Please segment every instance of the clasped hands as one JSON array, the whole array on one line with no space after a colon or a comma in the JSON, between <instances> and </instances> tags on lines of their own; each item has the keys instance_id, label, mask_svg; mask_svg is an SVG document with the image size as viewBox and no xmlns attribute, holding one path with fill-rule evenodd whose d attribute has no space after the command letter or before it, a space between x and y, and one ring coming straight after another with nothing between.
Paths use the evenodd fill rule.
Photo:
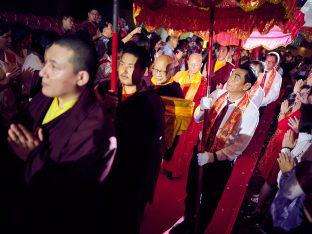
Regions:
<instances>
[{"instance_id":1,"label":"clasped hands","mask_svg":"<svg viewBox=\"0 0 312 234\"><path fill-rule=\"evenodd\" d=\"M11 124L9 129L8 132L8 142L13 150L19 158L25 161L26 160L29 153L43 141L43 133L41 128L38 130L36 135L33 134L28 130L21 124Z\"/></svg>"}]
</instances>

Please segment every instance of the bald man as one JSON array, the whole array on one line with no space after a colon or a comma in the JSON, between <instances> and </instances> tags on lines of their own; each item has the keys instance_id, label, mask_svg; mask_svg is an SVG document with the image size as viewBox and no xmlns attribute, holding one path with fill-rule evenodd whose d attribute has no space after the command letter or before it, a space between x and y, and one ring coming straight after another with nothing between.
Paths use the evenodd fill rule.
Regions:
<instances>
[{"instance_id":1,"label":"bald man","mask_svg":"<svg viewBox=\"0 0 312 234\"><path fill-rule=\"evenodd\" d=\"M185 99L195 102L195 109L199 104L201 97L205 96L206 90L206 86L200 71L202 64L202 55L198 53L194 53L189 56L188 62L188 70L178 72L173 78L173 80L179 83L185 96ZM171 160L163 169L168 170L170 177L182 177L185 172L187 168L188 163L192 155L193 148L196 143L198 134L199 134L201 128L201 124L195 124L193 118L186 131L182 133L180 137L179 142L175 150Z\"/></svg>"},{"instance_id":2,"label":"bald man","mask_svg":"<svg viewBox=\"0 0 312 234\"><path fill-rule=\"evenodd\" d=\"M160 96L167 96L162 98L166 107L166 109L170 109L172 107L176 107L180 101L179 99L175 100L166 98L167 97L180 98L184 98L182 90L179 83L178 83L173 80L173 76L175 72L174 64L174 60L170 56L166 55L160 55L155 61L152 68L152 72L153 76L151 80L154 87L156 93ZM162 165L171 160L174 151L178 143L179 139L179 135L181 135L180 126L175 126L174 122L178 121L178 113L175 113L173 116L171 112L166 114L167 124L166 123L165 133L163 158L164 160ZM173 117L174 121L170 121ZM175 127L174 131L171 130ZM170 100L169 102L166 100Z\"/></svg>"},{"instance_id":3,"label":"bald man","mask_svg":"<svg viewBox=\"0 0 312 234\"><path fill-rule=\"evenodd\" d=\"M170 56L166 55L160 55L155 61L152 68L152 72L153 76L151 80L156 90L156 93L161 96L167 96L180 98L184 98L184 96L181 88L179 83L178 83L173 80L173 76L175 72L174 63L174 61Z\"/></svg>"},{"instance_id":4,"label":"bald man","mask_svg":"<svg viewBox=\"0 0 312 234\"><path fill-rule=\"evenodd\" d=\"M201 54L197 53L192 53L194 54L191 54L188 60L188 68L190 68L186 71L181 71L176 74L173 79L180 84L181 87L185 96L185 99L193 101L194 101L197 105L204 93L201 91L203 91L203 87L201 87L202 79L203 81L202 76L200 71L202 64L202 58Z\"/></svg>"}]
</instances>

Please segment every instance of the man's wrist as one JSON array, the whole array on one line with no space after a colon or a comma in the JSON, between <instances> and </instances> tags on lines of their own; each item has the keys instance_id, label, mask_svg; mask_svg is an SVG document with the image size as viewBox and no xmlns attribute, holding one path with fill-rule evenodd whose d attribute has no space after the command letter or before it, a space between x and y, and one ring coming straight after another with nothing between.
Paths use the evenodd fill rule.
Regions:
<instances>
[{"instance_id":1,"label":"man's wrist","mask_svg":"<svg viewBox=\"0 0 312 234\"><path fill-rule=\"evenodd\" d=\"M214 161L219 161L217 155L215 151L214 150L213 155Z\"/></svg>"},{"instance_id":2,"label":"man's wrist","mask_svg":"<svg viewBox=\"0 0 312 234\"><path fill-rule=\"evenodd\" d=\"M284 146L283 145L282 149L287 149L292 150L293 148L292 147Z\"/></svg>"}]
</instances>

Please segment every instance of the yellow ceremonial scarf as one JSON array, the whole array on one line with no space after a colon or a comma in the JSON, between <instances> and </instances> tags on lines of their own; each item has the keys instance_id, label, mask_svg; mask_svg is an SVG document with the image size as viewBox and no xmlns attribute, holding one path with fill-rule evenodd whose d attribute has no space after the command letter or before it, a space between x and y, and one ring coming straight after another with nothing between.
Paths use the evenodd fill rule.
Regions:
<instances>
[{"instance_id":1,"label":"yellow ceremonial scarf","mask_svg":"<svg viewBox=\"0 0 312 234\"><path fill-rule=\"evenodd\" d=\"M78 99L73 99L75 100L68 101L64 103L63 108L60 108L58 104L58 99L55 97L52 102L42 122L42 124L45 124L53 120L67 111L74 106Z\"/></svg>"},{"instance_id":2,"label":"yellow ceremonial scarf","mask_svg":"<svg viewBox=\"0 0 312 234\"><path fill-rule=\"evenodd\" d=\"M179 71L173 78L173 80L179 83L181 87L181 88L183 91L185 86L189 86L189 87L186 94L185 95L185 99L192 101L193 101L194 98L196 94L201 83L202 77L201 73L199 71L189 79L189 72L187 71Z\"/></svg>"},{"instance_id":3,"label":"yellow ceremonial scarf","mask_svg":"<svg viewBox=\"0 0 312 234\"><path fill-rule=\"evenodd\" d=\"M171 78L164 83L160 84L157 84L155 77L153 76L151 79L152 84L155 86L162 86L172 83L174 81L173 78Z\"/></svg>"},{"instance_id":4,"label":"yellow ceremonial scarf","mask_svg":"<svg viewBox=\"0 0 312 234\"><path fill-rule=\"evenodd\" d=\"M226 60L220 61L217 59L214 67L214 72L218 71L220 69L226 65Z\"/></svg>"},{"instance_id":5,"label":"yellow ceremonial scarf","mask_svg":"<svg viewBox=\"0 0 312 234\"><path fill-rule=\"evenodd\" d=\"M239 121L243 114L247 108L250 102L249 96L247 92L246 92L242 99L239 102L235 107L228 119L219 132L219 133L215 138L214 142L210 150L211 152L221 150L227 141L229 137L232 133L236 125ZM226 92L220 96L215 102L212 107L208 116L207 126L206 124L204 127L204 136L203 141L206 145L211 130L221 110L221 109L225 102L227 102L227 98L228 92Z\"/></svg>"}]
</instances>

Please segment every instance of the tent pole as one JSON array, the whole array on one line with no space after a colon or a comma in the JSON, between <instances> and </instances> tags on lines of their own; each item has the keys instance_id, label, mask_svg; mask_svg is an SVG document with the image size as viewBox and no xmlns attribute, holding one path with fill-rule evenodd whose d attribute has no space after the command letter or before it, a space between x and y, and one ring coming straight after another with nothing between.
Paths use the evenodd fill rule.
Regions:
<instances>
[{"instance_id":1,"label":"tent pole","mask_svg":"<svg viewBox=\"0 0 312 234\"><path fill-rule=\"evenodd\" d=\"M214 21L215 7L212 2L211 4L210 11L210 24L208 48L208 60L206 70L207 68L207 77L206 94L207 98L210 95L211 87L212 62L213 39L214 25ZM196 214L195 231L194 233L197 233L199 228L199 220L200 200L202 188L203 172L203 167L201 166L200 165L199 170L197 192ZM203 139L206 139L205 134L208 122L208 110L205 110L204 115L204 120L202 132L202 138L200 144L200 152L204 152L205 143Z\"/></svg>"},{"instance_id":2,"label":"tent pole","mask_svg":"<svg viewBox=\"0 0 312 234\"><path fill-rule=\"evenodd\" d=\"M237 56L237 60L235 62L235 67L236 69L239 65L239 62L241 51L242 40L240 38L238 48L236 54L237 54L236 58Z\"/></svg>"},{"instance_id":3,"label":"tent pole","mask_svg":"<svg viewBox=\"0 0 312 234\"><path fill-rule=\"evenodd\" d=\"M116 91L117 83L117 62L118 44L118 24L119 6L119 0L114 0L113 5L113 24L112 43L112 65L111 84L111 89L112 91Z\"/></svg>"}]
</instances>

